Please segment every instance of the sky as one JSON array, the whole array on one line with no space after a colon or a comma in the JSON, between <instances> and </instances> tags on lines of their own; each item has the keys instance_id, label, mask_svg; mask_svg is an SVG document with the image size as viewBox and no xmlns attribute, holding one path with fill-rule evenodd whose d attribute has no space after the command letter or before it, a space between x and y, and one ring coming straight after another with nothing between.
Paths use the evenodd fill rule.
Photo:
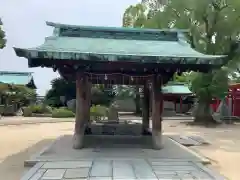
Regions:
<instances>
[{"instance_id":1,"label":"sky","mask_svg":"<svg viewBox=\"0 0 240 180\"><path fill-rule=\"evenodd\" d=\"M46 26L45 22L48 21L56 22L66 24L99 26L121 26L122 22L122 16L125 10L129 5L136 4L138 0L84 0L16 0L1 0L0 13L0 17L2 18L3 28L6 32L7 44L3 50L0 50L0 71L21 71L33 72L34 79L37 87L37 91L39 95L45 95L46 91L51 88L50 84L51 80L59 76L59 74L51 69L43 68L28 68L27 59L17 57L12 47L29 48L38 46L44 43L44 38L51 35L54 30L50 27Z\"/></svg>"}]
</instances>

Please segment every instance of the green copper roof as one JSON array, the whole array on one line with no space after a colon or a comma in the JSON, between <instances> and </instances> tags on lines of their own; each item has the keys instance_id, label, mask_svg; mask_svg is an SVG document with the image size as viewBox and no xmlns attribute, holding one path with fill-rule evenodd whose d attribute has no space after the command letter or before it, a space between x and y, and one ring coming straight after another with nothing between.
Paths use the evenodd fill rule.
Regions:
<instances>
[{"instance_id":1,"label":"green copper roof","mask_svg":"<svg viewBox=\"0 0 240 180\"><path fill-rule=\"evenodd\" d=\"M178 95L182 94L187 95L193 94L189 89L187 85L181 84L183 85L179 84L175 84L177 85L167 85L162 88L163 95L164 94L180 94Z\"/></svg>"},{"instance_id":2,"label":"green copper roof","mask_svg":"<svg viewBox=\"0 0 240 180\"><path fill-rule=\"evenodd\" d=\"M41 58L44 59L55 59L60 60L64 59L69 60L83 60L116 61L126 61L146 63L169 63L192 64L206 64L223 65L225 56L221 56L205 55L194 50L190 46L185 40L181 31L171 30L157 30L133 28L94 27L90 26L76 26L57 24L48 22L47 24L55 27L53 36L47 37L44 44L35 48L15 48L16 54L21 57L25 57L29 59Z\"/></svg>"},{"instance_id":3,"label":"green copper roof","mask_svg":"<svg viewBox=\"0 0 240 180\"><path fill-rule=\"evenodd\" d=\"M28 85L32 84L35 87L33 80L33 78L32 73L28 72L16 72L4 71L0 71L0 83L10 84L21 85Z\"/></svg>"}]
</instances>

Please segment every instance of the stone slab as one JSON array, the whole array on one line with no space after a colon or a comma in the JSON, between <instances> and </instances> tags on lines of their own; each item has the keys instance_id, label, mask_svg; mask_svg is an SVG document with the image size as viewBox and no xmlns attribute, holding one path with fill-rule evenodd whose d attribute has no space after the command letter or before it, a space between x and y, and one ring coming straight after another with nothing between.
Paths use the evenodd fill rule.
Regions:
<instances>
[{"instance_id":1,"label":"stone slab","mask_svg":"<svg viewBox=\"0 0 240 180\"><path fill-rule=\"evenodd\" d=\"M93 162L91 161L58 161L56 162L46 162L43 166L42 168L49 169L63 169L70 168L68 169L75 168L89 168L91 167Z\"/></svg>"},{"instance_id":2,"label":"stone slab","mask_svg":"<svg viewBox=\"0 0 240 180\"><path fill-rule=\"evenodd\" d=\"M127 179L125 178L130 179L135 179L135 176L133 167L131 161L117 160L118 161L113 161L113 175L114 179Z\"/></svg>"},{"instance_id":3,"label":"stone slab","mask_svg":"<svg viewBox=\"0 0 240 180\"><path fill-rule=\"evenodd\" d=\"M29 179L32 180L40 180L40 179L44 174L46 171L46 169L40 169Z\"/></svg>"},{"instance_id":4,"label":"stone slab","mask_svg":"<svg viewBox=\"0 0 240 180\"><path fill-rule=\"evenodd\" d=\"M69 179L85 178L89 177L89 174L90 168L77 168L75 169L67 169L65 173L64 178Z\"/></svg>"},{"instance_id":5,"label":"stone slab","mask_svg":"<svg viewBox=\"0 0 240 180\"><path fill-rule=\"evenodd\" d=\"M62 180L65 172L66 172L66 169L48 169L43 175L41 179L42 180Z\"/></svg>"},{"instance_id":6,"label":"stone slab","mask_svg":"<svg viewBox=\"0 0 240 180\"><path fill-rule=\"evenodd\" d=\"M23 177L19 180L30 180L40 169L40 168L45 164L41 162L39 163L38 163L23 175Z\"/></svg>"},{"instance_id":7,"label":"stone slab","mask_svg":"<svg viewBox=\"0 0 240 180\"><path fill-rule=\"evenodd\" d=\"M212 180L224 180L225 178L214 172L210 169L203 165L199 163L193 162L188 162L188 164L185 162L180 163L180 162L175 163L174 160L164 164L161 159L155 159L155 162L159 161L159 163L151 164L148 160L142 159L135 160L137 159L119 160L114 159L110 160L94 160L91 167L89 168L84 167L80 168L48 169L43 168L45 164L38 164L33 168L29 171L28 175L21 179L22 180L85 180L122 180L165 180L167 179L172 180L176 179L183 180L197 179ZM81 162L78 163L81 164Z\"/></svg>"},{"instance_id":8,"label":"stone slab","mask_svg":"<svg viewBox=\"0 0 240 180\"><path fill-rule=\"evenodd\" d=\"M90 172L90 176L93 177L111 177L112 175L112 161L106 160L95 160L93 164Z\"/></svg>"},{"instance_id":9,"label":"stone slab","mask_svg":"<svg viewBox=\"0 0 240 180\"><path fill-rule=\"evenodd\" d=\"M89 180L112 180L112 177L90 177Z\"/></svg>"}]
</instances>

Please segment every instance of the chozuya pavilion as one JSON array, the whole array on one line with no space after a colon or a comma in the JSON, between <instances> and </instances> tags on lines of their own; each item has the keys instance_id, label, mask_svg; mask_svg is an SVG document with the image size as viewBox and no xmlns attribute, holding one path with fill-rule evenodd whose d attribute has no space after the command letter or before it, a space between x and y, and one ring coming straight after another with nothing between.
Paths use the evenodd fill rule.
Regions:
<instances>
[{"instance_id":1,"label":"chozuya pavilion","mask_svg":"<svg viewBox=\"0 0 240 180\"><path fill-rule=\"evenodd\" d=\"M91 84L113 84L140 85L144 86L144 95L143 120L143 134L145 134L149 126L149 99L151 99L152 107L152 134L153 146L156 150L162 148L162 143L161 139L162 131L162 122L161 113L163 96L161 90L161 86L169 81L175 72L193 71L208 72L213 68L217 68L223 65L226 58L225 56L220 56L206 55L198 52L191 48L189 44L185 41L183 34L186 31L176 30L162 30L115 27L103 27L85 26L69 25L47 22L47 25L54 27L54 32L52 36L46 38L43 45L33 48L14 48L17 56L27 58L29 67L48 67L58 71L60 75L67 79L76 81L76 112L75 131L73 141L73 147L78 149L83 147L83 140L90 117L90 90Z\"/></svg>"}]
</instances>

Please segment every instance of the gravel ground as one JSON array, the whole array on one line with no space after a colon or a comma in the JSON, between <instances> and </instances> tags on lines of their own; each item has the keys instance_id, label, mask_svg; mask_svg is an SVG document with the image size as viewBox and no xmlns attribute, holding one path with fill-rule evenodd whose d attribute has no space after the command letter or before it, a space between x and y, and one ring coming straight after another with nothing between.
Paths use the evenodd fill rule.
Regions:
<instances>
[{"instance_id":1,"label":"gravel ground","mask_svg":"<svg viewBox=\"0 0 240 180\"><path fill-rule=\"evenodd\" d=\"M18 123L18 125L0 126L0 171L1 179L12 180L19 180L22 175L27 169L23 167L23 162L33 154L39 151L45 146L53 141L57 137L64 134L72 134L74 125L73 122L62 122L60 123L51 123L29 124L19 125L22 123ZM194 150L212 160L212 167L231 180L240 180L240 172L238 167L240 166L240 125L225 125L215 128L208 128L187 126L179 121L167 120L163 122L165 134L173 134L190 135L188 134L200 135L212 144L208 146L190 147ZM18 121L15 118L14 121ZM22 119L18 120L22 122Z\"/></svg>"}]
</instances>

